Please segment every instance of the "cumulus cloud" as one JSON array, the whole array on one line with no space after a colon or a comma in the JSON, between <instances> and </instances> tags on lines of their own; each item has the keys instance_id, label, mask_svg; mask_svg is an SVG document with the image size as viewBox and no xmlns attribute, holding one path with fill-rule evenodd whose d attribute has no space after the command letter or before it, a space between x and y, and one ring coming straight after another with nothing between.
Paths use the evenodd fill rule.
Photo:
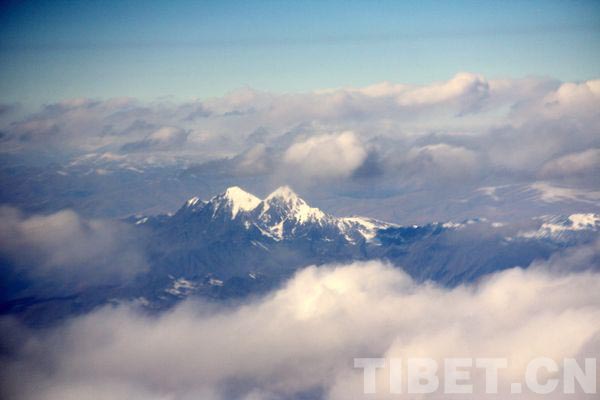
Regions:
<instances>
[{"instance_id":1,"label":"cumulus cloud","mask_svg":"<svg viewBox=\"0 0 600 400\"><path fill-rule=\"evenodd\" d=\"M272 165L271 155L268 148L263 144L256 144L238 156L233 161L236 172L243 175L246 174L251 174L266 173Z\"/></svg>"},{"instance_id":2,"label":"cumulus cloud","mask_svg":"<svg viewBox=\"0 0 600 400\"><path fill-rule=\"evenodd\" d=\"M180 146L186 142L189 132L183 130L175 127L162 127L152 132L142 140L124 144L120 149L126 152L131 151L156 150L165 150Z\"/></svg>"},{"instance_id":3,"label":"cumulus cloud","mask_svg":"<svg viewBox=\"0 0 600 400\"><path fill-rule=\"evenodd\" d=\"M600 176L600 148L595 148L575 153L571 153L549 161L543 165L540 174L542 178L550 178L557 177L559 178L584 176L595 177Z\"/></svg>"},{"instance_id":4,"label":"cumulus cloud","mask_svg":"<svg viewBox=\"0 0 600 400\"><path fill-rule=\"evenodd\" d=\"M459 73L447 82L439 83L413 89L400 94L397 100L400 105L407 106L430 104L434 104L457 100L459 104L461 112L468 112L482 107L484 102L489 95L490 87L489 83L480 75L468 73Z\"/></svg>"},{"instance_id":5,"label":"cumulus cloud","mask_svg":"<svg viewBox=\"0 0 600 400\"><path fill-rule=\"evenodd\" d=\"M413 174L419 174L429 179L450 178L468 179L478 174L479 164L476 153L463 147L449 145L445 143L440 143L411 149L408 154L408 167L414 171Z\"/></svg>"},{"instance_id":6,"label":"cumulus cloud","mask_svg":"<svg viewBox=\"0 0 600 400\"><path fill-rule=\"evenodd\" d=\"M585 82L577 83L567 82L560 85L557 90L550 92L541 99L539 105L539 112L551 117L558 117L568 115L572 116L574 115L579 116L597 113L597 110L600 105L600 80L590 80Z\"/></svg>"},{"instance_id":7,"label":"cumulus cloud","mask_svg":"<svg viewBox=\"0 0 600 400\"><path fill-rule=\"evenodd\" d=\"M353 132L343 132L338 134L329 134L314 136L302 141L292 144L285 152L283 156L283 161L290 168L290 171L299 172L310 178L333 178L350 176L364 161L367 156L367 152L364 146Z\"/></svg>"},{"instance_id":8,"label":"cumulus cloud","mask_svg":"<svg viewBox=\"0 0 600 400\"><path fill-rule=\"evenodd\" d=\"M0 208L0 218L2 222L0 229L0 254L7 259L19 271L34 279L44 282L52 282L78 288L96 284L122 282L145 270L147 266L138 240L127 225L114 221L87 219L83 218L71 210L67 210L47 215L24 216L18 209L4 206Z\"/></svg>"},{"instance_id":9,"label":"cumulus cloud","mask_svg":"<svg viewBox=\"0 0 600 400\"><path fill-rule=\"evenodd\" d=\"M573 272L591 270L600 271L600 238L586 244L573 247L554 254L546 261L535 261L532 266L538 269L552 271L553 273L566 274Z\"/></svg>"},{"instance_id":10,"label":"cumulus cloud","mask_svg":"<svg viewBox=\"0 0 600 400\"><path fill-rule=\"evenodd\" d=\"M125 169L140 171L158 166L185 168L199 166L211 186L224 186L220 180L237 183L238 178L251 176L261 187L284 184L330 190L329 197L342 193L411 193L425 189L445 193L452 190L464 198L479 179L479 186L532 183L537 179L553 180L567 187L593 189L598 185L595 149L600 148L598 132L600 100L597 79L576 83L537 78L515 79L491 79L475 73L461 72L445 81L421 85L385 82L362 87L345 87L302 93L273 93L245 88L211 99L179 102L167 101L143 102L130 98L104 100L76 99L48 105L37 112L10 122L0 122L0 138L3 155L12 153L23 159L39 160L38 154L51 153L52 162L59 162L62 166L113 172ZM120 159L99 156L105 154L119 155ZM324 180L330 185L323 189Z\"/></svg>"},{"instance_id":11,"label":"cumulus cloud","mask_svg":"<svg viewBox=\"0 0 600 400\"><path fill-rule=\"evenodd\" d=\"M557 273L540 266L527 270L513 269L498 273L477 284L446 289L429 284L416 284L402 271L378 262L308 268L298 272L284 287L251 303L235 307L218 307L191 301L161 315L151 316L126 306L106 308L76 319L49 333L34 334L24 341L12 358L4 360L2 381L5 395L17 399L253 399L283 399L301 393L310 398L343 399L362 398L362 370L352 368L354 357L429 357L435 359L446 357L507 357L510 361L509 369L500 372L500 393L516 379L523 379L526 362L541 355L561 361L565 357L588 357L597 355L600 350L600 275L591 272ZM379 395L368 395L364 398L386 398L386 370L378 372ZM484 387L482 375L473 374L474 386ZM5 322L4 331L15 329ZM440 394L422 398L446 398Z\"/></svg>"},{"instance_id":12,"label":"cumulus cloud","mask_svg":"<svg viewBox=\"0 0 600 400\"><path fill-rule=\"evenodd\" d=\"M207 145L213 150L239 152L247 136L257 129L265 127L277 137L302 124L317 122L330 131L350 130L366 135L375 128L397 133L408 127L413 131L426 131L432 127L445 126L455 120L461 124L470 124L463 116L485 110L508 106L529 99L540 99L551 93L541 85L536 85L526 80L494 81L473 73L460 73L446 81L421 86L385 83L359 88L344 88L295 94L281 94L262 92L248 88L230 93L220 98L179 103L161 102L142 103L130 98L109 99L104 101L88 99L74 99L52 104L5 127L11 148L31 149L50 144L64 150L95 151L112 151L126 144L147 140L160 127L176 128L189 132L189 142L199 146L193 148L196 157Z\"/></svg>"}]
</instances>

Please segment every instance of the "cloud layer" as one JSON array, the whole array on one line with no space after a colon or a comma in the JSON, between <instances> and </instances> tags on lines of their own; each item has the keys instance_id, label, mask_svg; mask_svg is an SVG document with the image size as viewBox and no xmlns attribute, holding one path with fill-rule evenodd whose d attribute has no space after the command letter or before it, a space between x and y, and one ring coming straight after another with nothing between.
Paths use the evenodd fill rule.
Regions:
<instances>
[{"instance_id":1,"label":"cloud layer","mask_svg":"<svg viewBox=\"0 0 600 400\"><path fill-rule=\"evenodd\" d=\"M351 368L354 357L508 357L511 364L500 375L500 391L516 379L522 379L527 361L539 355L554 358L594 356L600 352L600 275L589 272L567 273L539 265L528 270L514 269L495 274L478 284L447 290L428 284L416 284L403 272L378 262L301 269L283 288L248 304L235 307L218 307L191 301L159 316L148 316L133 307L106 308L76 319L50 333L34 334L22 343L12 358L4 360L3 386L7 395L17 399L269 399L290 398L299 392L329 399L362 398L362 370ZM384 370L378 375L379 395L367 398L386 398L386 374ZM482 376L473 374L474 386L483 387ZM15 327L5 322L4 331L15 334Z\"/></svg>"},{"instance_id":2,"label":"cloud layer","mask_svg":"<svg viewBox=\"0 0 600 400\"><path fill-rule=\"evenodd\" d=\"M88 286L108 283L117 284L129 279L148 268L138 239L129 226L118 221L86 219L81 217L73 211L65 210L54 214L25 216L19 210L9 207L0 207L0 255L22 273L32 279L51 284L54 289L67 287L80 289Z\"/></svg>"},{"instance_id":3,"label":"cloud layer","mask_svg":"<svg viewBox=\"0 0 600 400\"><path fill-rule=\"evenodd\" d=\"M576 170L561 167L566 161L559 158L600 148L597 132L599 123L597 110L600 105L599 81L593 80L581 83L566 83L537 79L489 80L477 74L460 73L447 81L420 86L382 83L362 88L338 88L299 94L275 94L246 89L207 101L142 103L131 98L103 100L76 99L50 105L38 112L3 126L4 151L42 151L48 148L65 153L100 157L113 154L126 156L128 162L151 163L182 161L200 163L247 152L258 144L268 145L269 157L281 160L284 167L289 161L306 163L305 157L312 156L322 162L324 153L332 151L330 158L340 159L340 165L324 165L321 172L336 178L365 160L363 147L368 143L382 154L386 167L394 167L393 160L405 159L429 146L438 146L440 157L453 158L461 169L465 162L472 162L472 155L460 156L452 148L460 147L477 154L476 168L491 171L504 167L521 174L533 173L544 165L544 176L596 173L593 162L579 162ZM446 157L440 146L447 146L452 154ZM254 162L263 163L265 157L256 157Z\"/></svg>"},{"instance_id":4,"label":"cloud layer","mask_svg":"<svg viewBox=\"0 0 600 400\"><path fill-rule=\"evenodd\" d=\"M43 163L63 180L80 185L79 179L91 180L125 171L140 174L166 166L171 169L160 184L142 177L140 185L153 194L144 198L144 208L155 209L161 204L150 199L169 196L155 187L174 183L174 176L201 176L201 188L212 187L210 195L230 185L251 186L265 192L279 185L290 184L302 192L329 199L334 204L341 204L340 194L354 198L380 198L398 196L393 202L412 202L411 198L427 192L418 202L431 214L437 198L448 196L464 202L481 187L545 184L582 192L597 191L599 187L600 116L596 110L600 108L599 80L567 82L538 78L514 79L489 79L478 74L461 72L446 81L420 85L384 82L364 87L343 87L304 93L270 93L247 88L207 100L145 102L128 98L103 100L73 99L50 105L20 119L1 123L2 162L8 169L5 187L11 187L12 167L23 162L37 166ZM391 219L402 211L386 212L390 204L378 203L375 217ZM27 186L23 191L35 192L43 182L25 179ZM8 191L8 201L22 206L13 193ZM356 200L352 206L355 211L364 212ZM434 218L450 219L441 210ZM107 190L122 191L111 183ZM184 198L173 199L171 204L179 204Z\"/></svg>"},{"instance_id":5,"label":"cloud layer","mask_svg":"<svg viewBox=\"0 0 600 400\"><path fill-rule=\"evenodd\" d=\"M307 179L316 178L329 178L348 177L355 170L362 165L367 156L367 152L356 136L353 132L343 132L339 134L318 135L310 137L292 144L285 152L283 156L283 160L287 168L305 175Z\"/></svg>"}]
</instances>

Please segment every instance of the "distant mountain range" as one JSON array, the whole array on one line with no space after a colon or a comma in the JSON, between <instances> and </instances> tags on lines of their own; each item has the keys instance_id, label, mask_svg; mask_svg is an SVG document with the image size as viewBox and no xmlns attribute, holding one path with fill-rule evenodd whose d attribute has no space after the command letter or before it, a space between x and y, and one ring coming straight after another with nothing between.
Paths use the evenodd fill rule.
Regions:
<instances>
[{"instance_id":1,"label":"distant mountain range","mask_svg":"<svg viewBox=\"0 0 600 400\"><path fill-rule=\"evenodd\" d=\"M207 201L192 197L174 214L136 217L129 220L149 238L148 252L153 263L151 274L154 283L159 282L162 286L153 286L145 299L149 301L162 291L177 297L185 297L193 293L222 299L255 293L273 287L302 267L310 264L340 263L358 260L383 259L405 270L418 281L432 280L443 285L452 286L475 280L488 273L516 266L527 266L536 259L546 259L559 250L594 240L600 231L600 214L576 214L569 216L547 216L509 225L483 219L409 226L403 226L362 217L336 217L309 205L287 186L277 189L262 200L238 187L233 187ZM184 281L189 283L178 294L174 291ZM167 297L164 302L172 301Z\"/></svg>"},{"instance_id":2,"label":"distant mountain range","mask_svg":"<svg viewBox=\"0 0 600 400\"><path fill-rule=\"evenodd\" d=\"M2 305L3 312L21 315L29 322L43 324L73 313L82 312L103 304L132 300L151 310L164 309L189 296L199 296L217 301L230 301L270 290L292 275L298 269L311 264L342 263L359 260L382 259L406 271L417 281L431 280L447 287L476 280L488 273L516 266L528 267L535 259L544 260L563 249L592 242L598 239L600 230L600 215L587 213L567 216L546 216L518 223L504 224L483 219L409 226L402 226L362 217L336 217L309 205L288 187L279 188L262 200L238 187L232 187L207 201L193 196L176 213L151 216L135 216L127 219L143 242L150 269L129 283L99 288L91 288L50 298L38 297L29 293L27 297L10 299Z\"/></svg>"}]
</instances>

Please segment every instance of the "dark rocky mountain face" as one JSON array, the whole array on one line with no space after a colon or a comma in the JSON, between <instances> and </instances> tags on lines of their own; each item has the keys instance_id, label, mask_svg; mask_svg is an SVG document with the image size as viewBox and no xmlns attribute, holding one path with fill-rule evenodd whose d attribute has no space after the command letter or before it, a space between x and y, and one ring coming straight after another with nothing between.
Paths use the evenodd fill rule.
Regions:
<instances>
[{"instance_id":1,"label":"dark rocky mountain face","mask_svg":"<svg viewBox=\"0 0 600 400\"><path fill-rule=\"evenodd\" d=\"M526 267L537 259L544 260L565 248L592 243L599 238L600 216L596 214L576 214L566 217L544 217L519 224L505 225L484 220L470 220L459 223L434 223L417 226L400 226L362 217L338 218L310 206L287 187L280 188L262 200L235 186L206 202L192 197L175 214L144 217L132 217L128 219L143 245L149 269L129 282L62 293L58 296L41 295L23 284L21 292L3 299L2 312L14 314L35 325L43 325L75 313L84 312L103 304L127 301L137 302L149 310L161 310L191 296L199 296L217 301L229 301L266 292L288 278L298 269L305 266L375 259L383 259L406 271L418 281L430 280L447 287L477 280L488 273L516 266Z\"/></svg>"}]
</instances>

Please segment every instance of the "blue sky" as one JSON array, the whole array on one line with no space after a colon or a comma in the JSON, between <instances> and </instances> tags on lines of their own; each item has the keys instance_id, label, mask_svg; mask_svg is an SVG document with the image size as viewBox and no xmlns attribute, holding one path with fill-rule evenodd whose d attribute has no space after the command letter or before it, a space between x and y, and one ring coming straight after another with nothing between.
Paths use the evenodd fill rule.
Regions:
<instances>
[{"instance_id":1,"label":"blue sky","mask_svg":"<svg viewBox=\"0 0 600 400\"><path fill-rule=\"evenodd\" d=\"M281 2L269 1L157 1L107 0L94 2L54 1L7 1L0 6L0 102L34 105L66 98L131 96L146 99L168 96L178 99L213 97L243 86L281 92L352 85L359 86L385 80L410 83L422 83L447 79L459 71L477 72L489 77L549 76L563 80L580 81L600 76L600 2L548 1L465 1L445 2L329 1Z\"/></svg>"}]
</instances>

